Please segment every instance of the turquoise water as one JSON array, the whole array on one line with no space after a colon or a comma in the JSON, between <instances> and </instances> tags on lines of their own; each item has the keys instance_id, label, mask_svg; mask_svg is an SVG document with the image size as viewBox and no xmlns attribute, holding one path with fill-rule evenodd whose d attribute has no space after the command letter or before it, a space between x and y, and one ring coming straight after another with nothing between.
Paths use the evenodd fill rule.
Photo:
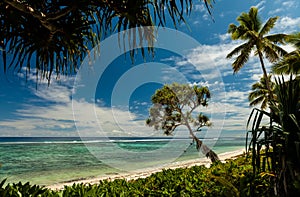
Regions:
<instances>
[{"instance_id":1,"label":"turquoise water","mask_svg":"<svg viewBox=\"0 0 300 197\"><path fill-rule=\"evenodd\" d=\"M178 139L174 140L166 138L159 139L149 138L138 138L88 139L72 138L0 138L0 161L1 165L0 172L0 180L7 178L9 182L28 181L33 184L46 185L85 178L89 178L109 174L119 173L123 171L128 171L140 168L151 167L160 165L179 160L185 160L199 158L199 156L203 157L196 149L194 144L190 145L191 139ZM212 148L217 153L226 152L244 148L245 140L242 138L219 138L221 139L206 141L206 144Z\"/></svg>"}]
</instances>

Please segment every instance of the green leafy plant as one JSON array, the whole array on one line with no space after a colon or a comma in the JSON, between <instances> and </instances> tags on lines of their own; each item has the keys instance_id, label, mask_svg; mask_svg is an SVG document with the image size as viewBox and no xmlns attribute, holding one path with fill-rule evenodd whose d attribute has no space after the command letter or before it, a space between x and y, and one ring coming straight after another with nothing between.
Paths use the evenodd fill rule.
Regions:
<instances>
[{"instance_id":1,"label":"green leafy plant","mask_svg":"<svg viewBox=\"0 0 300 197\"><path fill-rule=\"evenodd\" d=\"M30 185L29 182L22 184L20 181L19 183L7 184L4 188L4 185L6 181L6 179L4 179L0 184L0 196L11 197L9 196L16 197L20 197L27 196L36 197L40 196L46 192L48 190L37 185Z\"/></svg>"},{"instance_id":2,"label":"green leafy plant","mask_svg":"<svg viewBox=\"0 0 300 197\"><path fill-rule=\"evenodd\" d=\"M250 106L254 106L260 104L261 104L260 107L262 110L266 109L268 106L269 101L270 103L269 96L270 92L269 91L266 84L266 80L265 77L262 77L259 82L254 83L251 88L252 91L249 94L248 98L250 102ZM269 75L267 80L269 81L270 88L272 92L271 93L272 95L275 87L275 83L271 81L271 79L272 75ZM275 96L274 94L273 97ZM274 99L276 99L275 97Z\"/></svg>"},{"instance_id":3,"label":"green leafy plant","mask_svg":"<svg viewBox=\"0 0 300 197\"><path fill-rule=\"evenodd\" d=\"M278 62L272 66L272 72L276 74L292 74L299 75L300 73L300 32L293 34L287 36L286 39L287 43L291 44L296 50L293 51L287 54L282 58L281 58L279 62Z\"/></svg>"},{"instance_id":4,"label":"green leafy plant","mask_svg":"<svg viewBox=\"0 0 300 197\"><path fill-rule=\"evenodd\" d=\"M298 78L293 79L293 75L291 75L289 81L285 81L283 77L276 80L276 86L274 92L277 98L270 103L271 112L267 112L259 109L253 109L248 121L248 127L251 134L251 139L249 145L249 149L252 154L252 162L254 174L268 170L270 170L274 176L275 182L274 187L275 195L293 195L300 192L300 159L299 155L300 133L300 82ZM262 121L264 117L270 118L267 124L263 125ZM262 147L265 150L262 152Z\"/></svg>"},{"instance_id":5,"label":"green leafy plant","mask_svg":"<svg viewBox=\"0 0 300 197\"><path fill-rule=\"evenodd\" d=\"M219 161L217 154L202 142L195 134L197 131L201 131L201 128L205 126L211 126L211 122L210 122L208 117L201 113L195 113L195 110L201 107L206 107L210 98L210 93L208 87L191 86L188 84L183 84L174 83L165 85L160 89L156 90L155 94L152 96L151 100L153 104L149 111L149 117L146 121L146 125L153 127L157 130L163 130L165 135L172 135L176 128L180 126L185 126L188 130L191 137L196 143L196 148L199 150L213 162ZM192 126L196 127L193 130Z\"/></svg>"},{"instance_id":6,"label":"green leafy plant","mask_svg":"<svg viewBox=\"0 0 300 197\"><path fill-rule=\"evenodd\" d=\"M2 54L4 72L10 67L20 70L24 67L30 72L31 68L37 69L36 75L50 80L52 72L59 74L67 74L74 73L85 56L91 56L90 51L94 47L109 34L137 27L138 31L131 31L128 40L132 40L132 45L135 46L145 41L150 45L145 49L153 54L153 38L155 31L151 26L165 26L168 18L170 18L176 28L178 24L185 23L185 15L191 14L193 1L192 0L178 1L166 0L152 1L148 0L98 1L81 0L73 1L64 1L60 0L54 1L22 0L24 1L10 0L2 0L0 3L0 54ZM211 1L203 1L209 11L212 4ZM135 53L133 49L130 53L132 58ZM140 51L144 55L144 47Z\"/></svg>"}]
</instances>

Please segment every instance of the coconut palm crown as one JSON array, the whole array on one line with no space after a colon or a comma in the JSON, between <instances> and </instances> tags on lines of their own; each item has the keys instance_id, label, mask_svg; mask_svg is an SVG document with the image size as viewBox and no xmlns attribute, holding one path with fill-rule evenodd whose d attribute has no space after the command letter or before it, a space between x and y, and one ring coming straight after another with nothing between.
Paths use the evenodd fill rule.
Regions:
<instances>
[{"instance_id":1,"label":"coconut palm crown","mask_svg":"<svg viewBox=\"0 0 300 197\"><path fill-rule=\"evenodd\" d=\"M272 66L272 72L276 74L294 74L299 75L300 73L300 33L296 33L296 34L289 35L286 39L288 43L292 44L296 49L293 51L287 54L278 62Z\"/></svg>"},{"instance_id":2,"label":"coconut palm crown","mask_svg":"<svg viewBox=\"0 0 300 197\"><path fill-rule=\"evenodd\" d=\"M270 93L266 85L266 79L267 78L263 77L259 81L253 84L251 88L252 92L250 92L248 98L250 102L250 106L260 105L260 108L263 110L267 108L269 101L269 95ZM273 97L275 96L273 93L275 87L275 83L271 81L271 79L272 75L269 75L268 78L269 83L272 91Z\"/></svg>"},{"instance_id":3,"label":"coconut palm crown","mask_svg":"<svg viewBox=\"0 0 300 197\"><path fill-rule=\"evenodd\" d=\"M284 49L276 44L284 44L284 38L287 36L284 34L277 34L267 35L274 26L279 17L269 18L265 24L263 24L258 14L258 7L251 7L248 13L243 12L237 19L239 26L237 26L234 24L230 24L228 29L228 33L230 33L233 40L245 40L246 42L237 47L230 52L227 56L227 58L232 58L233 56L237 56L232 65L234 73L238 72L247 62L252 52L254 51L254 55L258 56L260 61L264 77L266 78L268 76L264 61L264 57L268 59L272 63L280 59L279 58L287 53ZM267 80L267 90L271 91L270 85Z\"/></svg>"}]
</instances>

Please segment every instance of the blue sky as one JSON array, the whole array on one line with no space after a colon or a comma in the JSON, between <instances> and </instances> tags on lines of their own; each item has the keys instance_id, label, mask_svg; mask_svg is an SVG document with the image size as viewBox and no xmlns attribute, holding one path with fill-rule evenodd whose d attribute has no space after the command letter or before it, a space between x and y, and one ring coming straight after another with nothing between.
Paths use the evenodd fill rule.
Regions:
<instances>
[{"instance_id":1,"label":"blue sky","mask_svg":"<svg viewBox=\"0 0 300 197\"><path fill-rule=\"evenodd\" d=\"M75 76L62 77L58 80L53 79L49 88L46 81L40 81L36 90L35 76L29 75L27 83L23 73L16 73L11 70L4 76L1 69L0 84L0 136L116 136L145 136L160 135L163 133L146 127L144 123L150 103L151 94L165 82L184 82L195 84L207 85L212 92L212 98L209 107L201 110L211 117L214 126L208 132L231 136L245 136L245 126L247 118L251 110L247 97L251 86L261 75L260 66L256 57L252 57L242 70L234 76L231 67L232 60L225 59L228 52L238 45L240 41L231 41L230 36L226 33L229 24L234 23L241 12L248 12L251 6L258 6L263 21L270 17L276 16L280 17L271 33L292 33L300 30L300 17L299 12L300 2L293 0L289 1L239 0L217 0L212 11L215 22L212 21L201 1L196 1L191 15L186 18L190 29L184 24L178 26L178 33L189 39L194 39L198 42L197 46L188 51L182 56L171 51L157 48L154 58L146 57L146 62L137 54L136 62L132 65L128 54L117 57L98 75L101 65L95 68L91 67L89 73ZM180 47L184 44L173 35L173 45L165 48ZM84 76L91 80L81 86L78 82ZM117 50L117 46L108 46L107 50ZM168 27L172 28L171 22ZM290 46L285 49L291 50Z\"/></svg>"}]
</instances>

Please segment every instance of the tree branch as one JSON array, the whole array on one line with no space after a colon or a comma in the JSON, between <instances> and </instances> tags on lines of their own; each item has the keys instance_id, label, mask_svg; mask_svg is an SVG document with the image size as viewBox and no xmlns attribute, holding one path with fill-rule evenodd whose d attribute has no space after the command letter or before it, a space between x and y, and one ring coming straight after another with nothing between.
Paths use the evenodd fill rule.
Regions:
<instances>
[{"instance_id":1,"label":"tree branch","mask_svg":"<svg viewBox=\"0 0 300 197\"><path fill-rule=\"evenodd\" d=\"M59 11L55 13L51 13L46 15L47 16L46 19L48 21L56 20L60 19L60 18L65 16L75 9L77 7L74 5L72 6L71 6L64 8Z\"/></svg>"},{"instance_id":2,"label":"tree branch","mask_svg":"<svg viewBox=\"0 0 300 197\"><path fill-rule=\"evenodd\" d=\"M46 17L46 15L41 12L38 12L36 11L31 7L27 5L25 5L16 0L4 0L4 2L8 4L14 8L18 10L27 14L29 14L38 19L38 20L42 20L43 17Z\"/></svg>"},{"instance_id":3,"label":"tree branch","mask_svg":"<svg viewBox=\"0 0 300 197\"><path fill-rule=\"evenodd\" d=\"M57 20L71 12L71 11L75 9L75 6L69 7L67 7L55 13L45 14L43 12L39 12L35 10L31 7L29 5L25 5L21 3L17 0L4 0L4 2L8 4L14 8L26 14L28 14L39 20L42 25L43 26L50 31L50 34L53 35L58 31L59 31L59 28L48 21L52 21Z\"/></svg>"}]
</instances>

